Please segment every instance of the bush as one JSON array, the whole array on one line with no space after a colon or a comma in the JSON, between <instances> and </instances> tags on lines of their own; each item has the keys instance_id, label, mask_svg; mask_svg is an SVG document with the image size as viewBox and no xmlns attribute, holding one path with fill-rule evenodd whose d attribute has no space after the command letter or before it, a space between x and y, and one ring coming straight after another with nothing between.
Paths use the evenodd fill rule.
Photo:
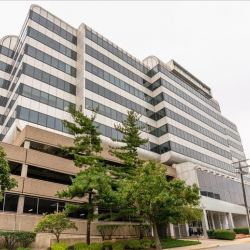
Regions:
<instances>
[{"instance_id":1,"label":"bush","mask_svg":"<svg viewBox=\"0 0 250 250\"><path fill-rule=\"evenodd\" d=\"M102 250L112 250L112 242L103 242L102 246Z\"/></svg>"},{"instance_id":2,"label":"bush","mask_svg":"<svg viewBox=\"0 0 250 250\"><path fill-rule=\"evenodd\" d=\"M18 237L18 241L21 245L23 248L27 248L27 246L31 243L35 241L36 237L36 233L32 232L20 232L19 236Z\"/></svg>"},{"instance_id":3,"label":"bush","mask_svg":"<svg viewBox=\"0 0 250 250\"><path fill-rule=\"evenodd\" d=\"M4 248L6 248L10 250L14 249L16 244L19 243L22 247L26 247L31 243L35 241L36 235L34 232L13 231L8 232L2 231L1 231L0 234L4 241Z\"/></svg>"},{"instance_id":4,"label":"bush","mask_svg":"<svg viewBox=\"0 0 250 250\"><path fill-rule=\"evenodd\" d=\"M233 231L237 234L249 234L249 229L245 227L241 227L243 228L234 228Z\"/></svg>"},{"instance_id":5,"label":"bush","mask_svg":"<svg viewBox=\"0 0 250 250\"><path fill-rule=\"evenodd\" d=\"M150 248L152 245L152 241L149 239L141 239L140 242L140 248L143 249L150 249Z\"/></svg>"},{"instance_id":6,"label":"bush","mask_svg":"<svg viewBox=\"0 0 250 250\"><path fill-rule=\"evenodd\" d=\"M127 242L126 247L132 249L140 249L141 247L140 241L138 240L131 240Z\"/></svg>"},{"instance_id":7,"label":"bush","mask_svg":"<svg viewBox=\"0 0 250 250\"><path fill-rule=\"evenodd\" d=\"M92 250L102 250L102 243L92 243L89 245L89 249Z\"/></svg>"},{"instance_id":8,"label":"bush","mask_svg":"<svg viewBox=\"0 0 250 250\"><path fill-rule=\"evenodd\" d=\"M214 230L207 230L207 234L209 239L213 239L214 237Z\"/></svg>"},{"instance_id":9,"label":"bush","mask_svg":"<svg viewBox=\"0 0 250 250\"><path fill-rule=\"evenodd\" d=\"M67 250L68 246L66 243L55 243L51 246L51 250Z\"/></svg>"},{"instance_id":10,"label":"bush","mask_svg":"<svg viewBox=\"0 0 250 250\"><path fill-rule=\"evenodd\" d=\"M74 245L74 250L78 250L87 249L90 247L86 244L88 243L83 242L79 242Z\"/></svg>"},{"instance_id":11,"label":"bush","mask_svg":"<svg viewBox=\"0 0 250 250\"><path fill-rule=\"evenodd\" d=\"M234 231L230 230L224 230L216 229L213 234L216 239L232 240L236 239L235 238L236 233Z\"/></svg>"},{"instance_id":12,"label":"bush","mask_svg":"<svg viewBox=\"0 0 250 250\"><path fill-rule=\"evenodd\" d=\"M123 250L125 247L125 243L121 241L118 241L114 243L113 246L113 250Z\"/></svg>"},{"instance_id":13,"label":"bush","mask_svg":"<svg viewBox=\"0 0 250 250\"><path fill-rule=\"evenodd\" d=\"M30 248L19 247L19 248L16 249L18 250L33 250Z\"/></svg>"},{"instance_id":14,"label":"bush","mask_svg":"<svg viewBox=\"0 0 250 250\"><path fill-rule=\"evenodd\" d=\"M97 225L97 229L100 233L102 237L103 240L108 239L112 239L112 237L117 229L122 225L114 224L103 224L101 225Z\"/></svg>"}]
</instances>

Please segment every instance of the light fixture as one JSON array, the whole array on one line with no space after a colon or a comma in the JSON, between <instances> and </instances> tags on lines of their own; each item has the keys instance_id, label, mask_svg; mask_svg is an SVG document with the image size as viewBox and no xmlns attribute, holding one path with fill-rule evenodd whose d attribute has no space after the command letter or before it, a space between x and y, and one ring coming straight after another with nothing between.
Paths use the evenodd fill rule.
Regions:
<instances>
[{"instance_id":1,"label":"light fixture","mask_svg":"<svg viewBox=\"0 0 250 250\"><path fill-rule=\"evenodd\" d=\"M32 209L27 210L30 212L31 212L34 210Z\"/></svg>"}]
</instances>

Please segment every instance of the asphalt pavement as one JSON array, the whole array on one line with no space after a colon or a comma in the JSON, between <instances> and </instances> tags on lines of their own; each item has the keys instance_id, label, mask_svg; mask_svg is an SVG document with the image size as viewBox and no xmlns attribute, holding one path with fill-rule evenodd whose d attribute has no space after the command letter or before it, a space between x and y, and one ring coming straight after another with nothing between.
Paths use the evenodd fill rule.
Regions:
<instances>
[{"instance_id":1,"label":"asphalt pavement","mask_svg":"<svg viewBox=\"0 0 250 250\"><path fill-rule=\"evenodd\" d=\"M250 244L249 242L247 243L239 244L231 245L223 246L212 248L210 249L215 250L250 250Z\"/></svg>"}]
</instances>

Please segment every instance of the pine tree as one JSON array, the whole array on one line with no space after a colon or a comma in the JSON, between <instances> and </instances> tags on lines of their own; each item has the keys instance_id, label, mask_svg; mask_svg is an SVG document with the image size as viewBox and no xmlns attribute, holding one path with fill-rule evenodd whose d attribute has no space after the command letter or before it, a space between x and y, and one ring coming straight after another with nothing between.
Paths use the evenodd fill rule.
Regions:
<instances>
[{"instance_id":1,"label":"pine tree","mask_svg":"<svg viewBox=\"0 0 250 250\"><path fill-rule=\"evenodd\" d=\"M97 115L93 115L89 118L82 113L81 107L76 111L72 106L68 109L74 119L75 125L65 120L64 124L71 133L75 135L74 142L74 146L66 147L62 147L63 150L74 157L74 162L75 166L86 169L80 171L72 181L72 185L67 188L69 189L58 193L58 197L76 198L74 197L83 198L83 201L81 205L66 205L66 211L70 213L82 208L84 208L88 210L87 219L87 232L86 243L90 245L90 231L91 223L97 216L94 212L95 208L101 203L108 200L108 195L107 194L111 192L111 178L103 164L103 158L99 155L102 151L101 140L99 137L100 133L97 131L97 127L93 123Z\"/></svg>"},{"instance_id":2,"label":"pine tree","mask_svg":"<svg viewBox=\"0 0 250 250\"><path fill-rule=\"evenodd\" d=\"M120 167L113 167L111 173L118 180L113 184L117 187L122 184L122 180L129 179L133 179L136 174L137 169L142 165L145 161L138 157L138 148L142 146L149 141L147 138L141 138L141 131L145 128L139 125L141 116L132 110L133 111L128 111L127 119L122 121L120 125L115 125L115 129L123 135L122 139L117 141L123 143L123 145L118 147L111 147L110 154L116 157L122 161L123 165ZM119 208L120 212L116 215L118 218L126 215L132 217L140 222L140 238L143 238L143 230L142 219L140 214L135 214L133 208L128 203L124 204L120 199L118 192L118 195L116 203ZM120 205L123 204L123 206Z\"/></svg>"},{"instance_id":3,"label":"pine tree","mask_svg":"<svg viewBox=\"0 0 250 250\"><path fill-rule=\"evenodd\" d=\"M10 178L10 174L11 174L10 168L8 162L6 158L6 153L5 153L3 148L0 145L0 183L1 187L0 196L0 200L4 199L3 198L3 195L6 190L9 190L17 186L17 182L14 178Z\"/></svg>"}]
</instances>

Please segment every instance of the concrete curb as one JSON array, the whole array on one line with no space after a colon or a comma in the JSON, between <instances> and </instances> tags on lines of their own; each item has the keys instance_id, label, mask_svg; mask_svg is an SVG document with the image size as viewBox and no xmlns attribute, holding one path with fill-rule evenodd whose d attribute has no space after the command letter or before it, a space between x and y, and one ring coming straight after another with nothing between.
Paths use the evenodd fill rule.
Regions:
<instances>
[{"instance_id":1,"label":"concrete curb","mask_svg":"<svg viewBox=\"0 0 250 250\"><path fill-rule=\"evenodd\" d=\"M188 250L196 250L207 249L221 246L218 244L217 245L203 246L205 247L195 248L191 248Z\"/></svg>"}]
</instances>

